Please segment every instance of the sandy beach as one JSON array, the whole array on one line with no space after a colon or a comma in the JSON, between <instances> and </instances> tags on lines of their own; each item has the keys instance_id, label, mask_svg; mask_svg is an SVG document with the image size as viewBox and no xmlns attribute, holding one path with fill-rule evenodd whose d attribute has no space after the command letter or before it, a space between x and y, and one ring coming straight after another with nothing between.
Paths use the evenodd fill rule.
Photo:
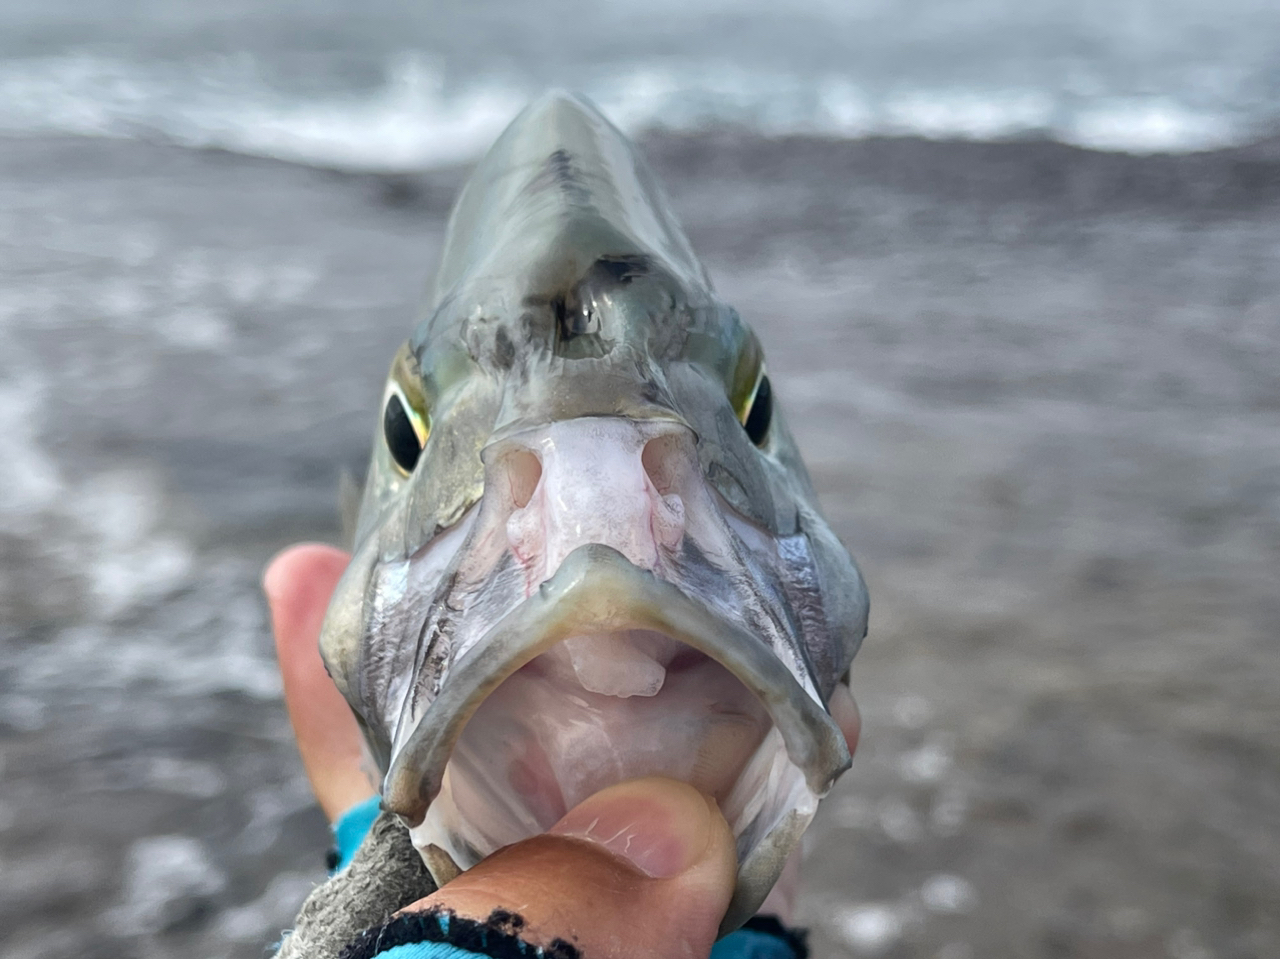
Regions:
<instances>
[{"instance_id":1,"label":"sandy beach","mask_svg":"<svg viewBox=\"0 0 1280 959\"><path fill-rule=\"evenodd\" d=\"M1047 142L772 139L728 128L698 135L655 134L641 140L720 291L761 334L775 387L832 519L871 584L872 629L852 673L866 723L859 755L811 829L802 913L817 957L1264 959L1280 953L1280 357L1280 142L1181 156L1105 154ZM322 873L327 830L308 793L283 709L257 577L273 551L302 537L336 541L339 473L363 471L387 363L411 326L463 168L421 174L359 175L137 140L17 136L0 139L0 949L8 959L259 956Z\"/></svg>"}]
</instances>

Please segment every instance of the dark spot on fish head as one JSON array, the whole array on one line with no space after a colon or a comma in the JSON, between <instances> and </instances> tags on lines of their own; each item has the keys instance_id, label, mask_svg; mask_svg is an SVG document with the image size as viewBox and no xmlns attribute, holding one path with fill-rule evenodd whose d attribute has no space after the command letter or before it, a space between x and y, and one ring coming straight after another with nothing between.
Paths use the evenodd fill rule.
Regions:
<instances>
[{"instance_id":1,"label":"dark spot on fish head","mask_svg":"<svg viewBox=\"0 0 1280 959\"><path fill-rule=\"evenodd\" d=\"M555 321L555 341L554 348L557 355L570 359L591 358L601 358L612 350L614 343L603 336L602 312L593 297L580 295L580 289L576 289L567 296L554 298L550 304Z\"/></svg>"},{"instance_id":2,"label":"dark spot on fish head","mask_svg":"<svg viewBox=\"0 0 1280 959\"><path fill-rule=\"evenodd\" d=\"M582 299L577 296L566 298L557 298L552 304L557 324L558 338L563 342L585 335L601 333L601 318L593 300L589 298Z\"/></svg>"},{"instance_id":3,"label":"dark spot on fish head","mask_svg":"<svg viewBox=\"0 0 1280 959\"><path fill-rule=\"evenodd\" d=\"M499 326L495 333L493 351L494 363L499 369L508 370L512 367L515 357L515 347L505 327Z\"/></svg>"},{"instance_id":4,"label":"dark spot on fish head","mask_svg":"<svg viewBox=\"0 0 1280 959\"><path fill-rule=\"evenodd\" d=\"M543 296L525 296L522 304L524 309L513 329L518 344L545 342L554 338L558 333L558 324L553 297Z\"/></svg>"},{"instance_id":5,"label":"dark spot on fish head","mask_svg":"<svg viewBox=\"0 0 1280 959\"><path fill-rule=\"evenodd\" d=\"M649 275L651 271L650 259L644 255L608 255L600 257L593 266L591 280L603 279L611 285L626 285L636 278Z\"/></svg>"},{"instance_id":6,"label":"dark spot on fish head","mask_svg":"<svg viewBox=\"0 0 1280 959\"><path fill-rule=\"evenodd\" d=\"M531 194L546 190L557 191L574 204L589 205L591 201L591 191L583 184L580 172L574 164L572 156L565 149L557 149L548 156L541 171L531 179L525 189Z\"/></svg>"},{"instance_id":7,"label":"dark spot on fish head","mask_svg":"<svg viewBox=\"0 0 1280 959\"><path fill-rule=\"evenodd\" d=\"M547 167L557 178L565 179L573 177L573 166L571 157L565 149L561 148L556 150L548 156Z\"/></svg>"}]
</instances>

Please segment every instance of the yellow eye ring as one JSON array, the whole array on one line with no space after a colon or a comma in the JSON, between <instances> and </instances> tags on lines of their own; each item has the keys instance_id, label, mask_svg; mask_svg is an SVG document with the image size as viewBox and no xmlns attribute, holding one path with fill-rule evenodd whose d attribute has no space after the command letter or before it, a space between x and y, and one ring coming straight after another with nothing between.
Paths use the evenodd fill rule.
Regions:
<instances>
[{"instance_id":1,"label":"yellow eye ring","mask_svg":"<svg viewBox=\"0 0 1280 959\"><path fill-rule=\"evenodd\" d=\"M407 476L412 473L418 462L430 432L430 422L425 412L416 409L396 380L389 380L384 396L382 424L384 437L391 460L401 474Z\"/></svg>"}]
</instances>

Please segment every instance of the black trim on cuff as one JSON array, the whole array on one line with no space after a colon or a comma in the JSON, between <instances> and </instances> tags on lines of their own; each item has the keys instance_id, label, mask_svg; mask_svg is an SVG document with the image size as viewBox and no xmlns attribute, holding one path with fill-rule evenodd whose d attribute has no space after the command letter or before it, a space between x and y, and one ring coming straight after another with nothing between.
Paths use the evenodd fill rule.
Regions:
<instances>
[{"instance_id":1,"label":"black trim on cuff","mask_svg":"<svg viewBox=\"0 0 1280 959\"><path fill-rule=\"evenodd\" d=\"M548 947L537 947L519 938L518 934L525 924L521 916L496 908L484 922L458 916L449 910L439 910L401 915L378 927L364 931L341 952L340 959L371 959L394 946L424 942L446 943L496 959L582 959L579 950L567 941L557 938Z\"/></svg>"}]
</instances>

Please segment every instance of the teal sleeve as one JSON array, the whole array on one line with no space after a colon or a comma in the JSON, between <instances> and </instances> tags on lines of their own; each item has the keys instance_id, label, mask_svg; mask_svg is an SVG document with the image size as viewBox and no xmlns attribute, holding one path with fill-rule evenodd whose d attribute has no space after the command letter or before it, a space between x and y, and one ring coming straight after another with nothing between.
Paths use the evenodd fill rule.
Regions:
<instances>
[{"instance_id":1,"label":"teal sleeve","mask_svg":"<svg viewBox=\"0 0 1280 959\"><path fill-rule=\"evenodd\" d=\"M379 813L381 804L380 797L376 795L349 809L334 822L331 828L334 838L334 850L331 861L331 871L336 872L346 867L361 844Z\"/></svg>"},{"instance_id":2,"label":"teal sleeve","mask_svg":"<svg viewBox=\"0 0 1280 959\"><path fill-rule=\"evenodd\" d=\"M376 954L377 959L475 959L481 955L448 943L434 942L419 942L394 946L387 950Z\"/></svg>"},{"instance_id":3,"label":"teal sleeve","mask_svg":"<svg viewBox=\"0 0 1280 959\"><path fill-rule=\"evenodd\" d=\"M717 941L711 950L710 959L801 959L789 941L767 932L751 929L740 929Z\"/></svg>"},{"instance_id":4,"label":"teal sleeve","mask_svg":"<svg viewBox=\"0 0 1280 959\"><path fill-rule=\"evenodd\" d=\"M710 959L797 959L796 954L786 941L764 932L745 929L735 932L718 941L712 950ZM393 945L388 949L373 954L373 959L488 959L488 954L471 951L446 942L423 941ZM531 956L538 956L540 951L531 951Z\"/></svg>"},{"instance_id":5,"label":"teal sleeve","mask_svg":"<svg viewBox=\"0 0 1280 959\"><path fill-rule=\"evenodd\" d=\"M739 930L718 941L712 950L710 959L795 959L795 954L786 942L766 933L750 930ZM482 955L448 943L434 942L419 942L393 946L386 951L375 954L377 959L486 959Z\"/></svg>"}]
</instances>

